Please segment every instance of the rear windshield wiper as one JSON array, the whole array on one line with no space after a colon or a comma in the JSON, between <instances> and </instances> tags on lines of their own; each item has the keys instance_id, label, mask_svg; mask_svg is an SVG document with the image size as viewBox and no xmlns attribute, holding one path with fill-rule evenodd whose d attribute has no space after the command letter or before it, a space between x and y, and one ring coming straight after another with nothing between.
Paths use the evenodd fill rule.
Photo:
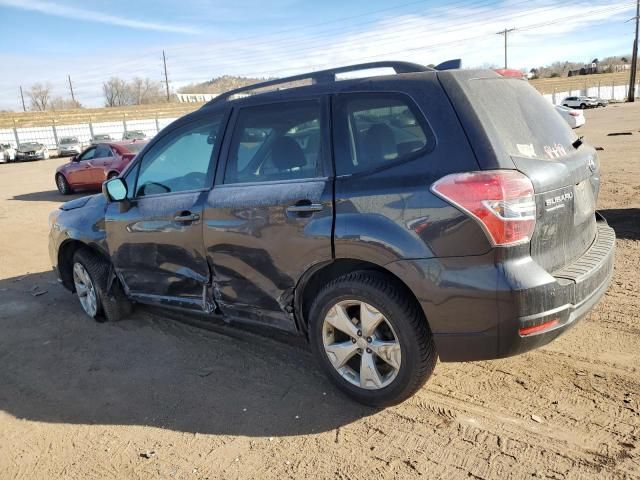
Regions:
<instances>
[{"instance_id":1,"label":"rear windshield wiper","mask_svg":"<svg viewBox=\"0 0 640 480\"><path fill-rule=\"evenodd\" d=\"M577 149L583 144L583 140L584 136L581 136L571 144L575 149Z\"/></svg>"}]
</instances>

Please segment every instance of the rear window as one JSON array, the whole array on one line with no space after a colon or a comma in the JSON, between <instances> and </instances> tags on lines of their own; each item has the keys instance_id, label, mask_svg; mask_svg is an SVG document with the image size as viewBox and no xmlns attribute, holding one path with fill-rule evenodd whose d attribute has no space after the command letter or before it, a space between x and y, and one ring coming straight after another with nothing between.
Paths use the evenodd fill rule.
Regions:
<instances>
[{"instance_id":1,"label":"rear window","mask_svg":"<svg viewBox=\"0 0 640 480\"><path fill-rule=\"evenodd\" d=\"M562 117L557 113L552 105L530 85L525 81L506 78L477 78L468 81L467 86L471 99L492 142L501 144L509 155L541 159L557 159L570 153L575 149L571 146L577 137Z\"/></svg>"}]
</instances>

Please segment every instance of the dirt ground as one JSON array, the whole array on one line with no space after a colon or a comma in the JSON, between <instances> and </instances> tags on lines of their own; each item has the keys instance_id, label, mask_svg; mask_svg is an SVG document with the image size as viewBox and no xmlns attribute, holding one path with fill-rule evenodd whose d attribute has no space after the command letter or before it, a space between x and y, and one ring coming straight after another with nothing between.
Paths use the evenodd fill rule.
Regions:
<instances>
[{"instance_id":1,"label":"dirt ground","mask_svg":"<svg viewBox=\"0 0 640 480\"><path fill-rule=\"evenodd\" d=\"M579 131L592 144L605 148L600 154L604 174L599 206L618 234L615 276L608 294L586 319L552 344L531 353L499 361L438 365L430 382L412 398L396 407L378 411L352 403L329 385L303 344L292 345L226 327L196 328L163 314L138 309L132 318L115 324L95 324L84 317L76 298L54 282L47 253L47 214L64 200L54 189L53 172L63 159L0 166L0 479L166 478L252 478L259 479L310 478L366 479L415 477L494 479L517 478L640 478L640 110L640 103L587 111L587 125ZM606 136L614 132L633 132L630 136Z\"/></svg>"}]
</instances>

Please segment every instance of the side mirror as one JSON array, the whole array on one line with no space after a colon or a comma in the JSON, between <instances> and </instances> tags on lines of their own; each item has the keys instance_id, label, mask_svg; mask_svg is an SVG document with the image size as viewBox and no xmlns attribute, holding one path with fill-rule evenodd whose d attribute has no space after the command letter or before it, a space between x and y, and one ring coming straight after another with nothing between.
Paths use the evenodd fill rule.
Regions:
<instances>
[{"instance_id":1,"label":"side mirror","mask_svg":"<svg viewBox=\"0 0 640 480\"><path fill-rule=\"evenodd\" d=\"M126 184L123 179L119 178L114 178L103 183L102 191L107 200L108 201L121 202L127 198L127 188Z\"/></svg>"}]
</instances>

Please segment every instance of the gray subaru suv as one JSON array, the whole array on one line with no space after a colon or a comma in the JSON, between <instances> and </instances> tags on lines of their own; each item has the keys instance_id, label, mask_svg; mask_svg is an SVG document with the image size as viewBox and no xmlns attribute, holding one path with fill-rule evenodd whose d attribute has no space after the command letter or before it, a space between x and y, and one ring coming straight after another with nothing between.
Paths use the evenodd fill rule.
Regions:
<instances>
[{"instance_id":1,"label":"gray subaru suv","mask_svg":"<svg viewBox=\"0 0 640 480\"><path fill-rule=\"evenodd\" d=\"M595 210L601 177L596 151L576 136L558 114L526 81L487 70L463 70L450 63L434 68L403 62L375 62L274 80L226 93L160 131L118 178L104 183L102 194L71 200L50 215L50 256L62 284L78 296L84 312L99 321L116 320L128 314L135 303L160 305L198 313L206 318L257 324L305 335L323 370L338 387L358 401L379 407L398 403L416 392L432 374L438 358L445 362L495 359L518 354L548 343L583 318L605 293L612 274L615 242L614 232ZM393 69L396 74L336 81L339 73L385 67Z\"/></svg>"}]
</instances>

